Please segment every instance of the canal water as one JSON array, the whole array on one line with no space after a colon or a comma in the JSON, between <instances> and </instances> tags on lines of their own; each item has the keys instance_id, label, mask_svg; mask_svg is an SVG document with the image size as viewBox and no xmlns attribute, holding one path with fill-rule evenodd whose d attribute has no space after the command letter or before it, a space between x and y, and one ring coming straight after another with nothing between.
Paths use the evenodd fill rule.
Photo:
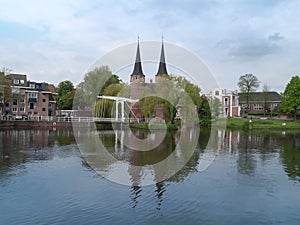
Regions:
<instances>
[{"instance_id":1,"label":"canal water","mask_svg":"<svg viewBox=\"0 0 300 225\"><path fill-rule=\"evenodd\" d=\"M111 181L98 174L95 168L88 164L87 160L83 157L76 143L72 130L10 130L0 131L0 224L141 224L300 224L300 133L284 131L253 131L249 133L238 131L216 131L224 135L224 140L212 164L204 171L200 170L201 157L205 151L210 135L215 131L201 130L195 151L184 167L174 175L166 180L158 183L144 186L132 179L132 185L123 185ZM120 141L116 141L116 133L112 131L99 131L98 134L106 148L120 160L129 164L144 165L154 163L174 151L177 138L176 133L169 132L159 148L150 153L142 153L132 161L130 151L125 148ZM104 168L109 172L110 165ZM176 157L184 157L183 153ZM141 134L146 136L150 134Z\"/></svg>"}]
</instances>

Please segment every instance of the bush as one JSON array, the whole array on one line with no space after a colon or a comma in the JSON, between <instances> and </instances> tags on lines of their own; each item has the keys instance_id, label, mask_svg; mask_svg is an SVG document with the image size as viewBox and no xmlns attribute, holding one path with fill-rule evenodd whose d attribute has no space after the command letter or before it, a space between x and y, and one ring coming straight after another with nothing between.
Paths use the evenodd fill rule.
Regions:
<instances>
[{"instance_id":1,"label":"bush","mask_svg":"<svg viewBox=\"0 0 300 225\"><path fill-rule=\"evenodd\" d=\"M270 113L272 112L266 112L264 115L264 112L248 112L248 115L261 116L266 115L270 116L268 115L277 116L280 114L278 112L274 112Z\"/></svg>"}]
</instances>

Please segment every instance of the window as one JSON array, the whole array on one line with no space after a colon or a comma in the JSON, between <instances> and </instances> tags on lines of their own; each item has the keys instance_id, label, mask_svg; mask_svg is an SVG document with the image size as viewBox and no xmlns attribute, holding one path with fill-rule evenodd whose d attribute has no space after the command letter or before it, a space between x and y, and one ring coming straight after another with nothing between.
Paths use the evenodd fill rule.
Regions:
<instances>
[{"instance_id":1,"label":"window","mask_svg":"<svg viewBox=\"0 0 300 225\"><path fill-rule=\"evenodd\" d=\"M249 110L248 106L246 105L248 104L242 104L242 108L245 110Z\"/></svg>"},{"instance_id":2,"label":"window","mask_svg":"<svg viewBox=\"0 0 300 225\"><path fill-rule=\"evenodd\" d=\"M31 88L35 89L35 84L34 83L30 83L29 86Z\"/></svg>"},{"instance_id":3,"label":"window","mask_svg":"<svg viewBox=\"0 0 300 225\"><path fill-rule=\"evenodd\" d=\"M20 107L20 112L25 112L25 108L24 107Z\"/></svg>"},{"instance_id":4,"label":"window","mask_svg":"<svg viewBox=\"0 0 300 225\"><path fill-rule=\"evenodd\" d=\"M19 84L24 84L26 82L23 80L18 81L21 83Z\"/></svg>"},{"instance_id":5,"label":"window","mask_svg":"<svg viewBox=\"0 0 300 225\"><path fill-rule=\"evenodd\" d=\"M36 111L35 110L34 115L38 115L38 112Z\"/></svg>"},{"instance_id":6,"label":"window","mask_svg":"<svg viewBox=\"0 0 300 225\"><path fill-rule=\"evenodd\" d=\"M46 102L46 99L41 100L44 102Z\"/></svg>"},{"instance_id":7,"label":"window","mask_svg":"<svg viewBox=\"0 0 300 225\"><path fill-rule=\"evenodd\" d=\"M228 98L225 98L224 101L224 105L227 106L228 104Z\"/></svg>"},{"instance_id":8,"label":"window","mask_svg":"<svg viewBox=\"0 0 300 225\"><path fill-rule=\"evenodd\" d=\"M19 79L16 79L16 77L13 81L14 84L19 84Z\"/></svg>"},{"instance_id":9,"label":"window","mask_svg":"<svg viewBox=\"0 0 300 225\"><path fill-rule=\"evenodd\" d=\"M254 104L254 110L264 110L263 106L260 104Z\"/></svg>"},{"instance_id":10,"label":"window","mask_svg":"<svg viewBox=\"0 0 300 225\"><path fill-rule=\"evenodd\" d=\"M23 99L21 99L18 101L24 103L26 101Z\"/></svg>"},{"instance_id":11,"label":"window","mask_svg":"<svg viewBox=\"0 0 300 225\"><path fill-rule=\"evenodd\" d=\"M29 106L30 109L34 109L34 103L30 103Z\"/></svg>"},{"instance_id":12,"label":"window","mask_svg":"<svg viewBox=\"0 0 300 225\"><path fill-rule=\"evenodd\" d=\"M228 113L228 108L225 108L225 114L227 117Z\"/></svg>"},{"instance_id":13,"label":"window","mask_svg":"<svg viewBox=\"0 0 300 225\"><path fill-rule=\"evenodd\" d=\"M29 92L28 94L29 98L37 98L37 92Z\"/></svg>"},{"instance_id":14,"label":"window","mask_svg":"<svg viewBox=\"0 0 300 225\"><path fill-rule=\"evenodd\" d=\"M20 88L14 87L12 89L12 94L20 94Z\"/></svg>"},{"instance_id":15,"label":"window","mask_svg":"<svg viewBox=\"0 0 300 225\"><path fill-rule=\"evenodd\" d=\"M17 108L13 107L15 108L12 108L13 113L14 112L17 112Z\"/></svg>"},{"instance_id":16,"label":"window","mask_svg":"<svg viewBox=\"0 0 300 225\"><path fill-rule=\"evenodd\" d=\"M13 101L13 105L16 106L17 104L17 99L14 99Z\"/></svg>"},{"instance_id":17,"label":"window","mask_svg":"<svg viewBox=\"0 0 300 225\"><path fill-rule=\"evenodd\" d=\"M42 108L42 112L43 110L45 113L46 109L47 108Z\"/></svg>"},{"instance_id":18,"label":"window","mask_svg":"<svg viewBox=\"0 0 300 225\"><path fill-rule=\"evenodd\" d=\"M218 96L219 96L219 91L215 91L215 95Z\"/></svg>"}]
</instances>

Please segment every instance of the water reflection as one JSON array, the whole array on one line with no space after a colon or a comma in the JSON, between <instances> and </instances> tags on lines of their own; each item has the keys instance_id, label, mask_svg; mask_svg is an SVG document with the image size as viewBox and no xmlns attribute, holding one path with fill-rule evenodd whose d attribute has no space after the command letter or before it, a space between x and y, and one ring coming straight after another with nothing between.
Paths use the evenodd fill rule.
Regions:
<instances>
[{"instance_id":1,"label":"water reflection","mask_svg":"<svg viewBox=\"0 0 300 225\"><path fill-rule=\"evenodd\" d=\"M291 179L300 181L300 132L288 131L283 132L279 131L254 131L250 132L232 131L225 131L225 136L223 152L238 155L236 164L238 173L245 174L252 176L261 171L257 171L258 164L266 164L274 158L279 158L287 175Z\"/></svg>"},{"instance_id":2,"label":"water reflection","mask_svg":"<svg viewBox=\"0 0 300 225\"><path fill-rule=\"evenodd\" d=\"M56 130L41 129L37 130L4 130L0 131L0 183L2 183L11 176L17 175L13 171L24 168L27 163L35 161L37 162L40 161L49 160L53 159L54 153L52 147L56 145L61 146L75 143L73 132L69 129L65 130Z\"/></svg>"},{"instance_id":3,"label":"water reflection","mask_svg":"<svg viewBox=\"0 0 300 225\"><path fill-rule=\"evenodd\" d=\"M284 168L289 177L292 179L300 181L300 134L296 133L292 133L294 134L285 134L284 137L281 136L282 145L283 151L281 151L281 157Z\"/></svg>"},{"instance_id":4,"label":"water reflection","mask_svg":"<svg viewBox=\"0 0 300 225\"><path fill-rule=\"evenodd\" d=\"M105 147L118 161L111 159L107 159L91 148L83 160L83 166L99 170L110 175L125 175L123 179L130 182L130 196L133 208L138 206L145 193L149 193L148 188L153 189L152 196L156 202L157 209L160 210L170 183L176 182L180 183L185 182L187 177L200 171L199 167L203 161L211 136L214 141L209 147L216 150L223 136L222 146L218 160L223 160L228 156L232 157L230 161L237 173L247 177L260 176L262 165L267 165L276 162L289 179L300 182L300 133L292 132L278 132L254 131L250 132L232 131L227 131L215 129L201 129L199 133L188 130L184 132L169 132L163 139L158 131L154 134L139 130L132 131L137 138L149 138L154 141L156 137L163 140L157 147L150 151L136 151L125 146L123 141L130 137L127 130L105 131L100 131L95 134L83 133L77 136L91 137L86 142L92 141L95 137L100 138ZM72 130L7 130L0 132L0 184L2 185L9 180L11 176L16 176L28 163L48 160L52 160L57 154L61 154L64 150L63 146L76 144ZM167 173L170 167L162 168L154 164L167 159L168 165L181 164L186 161L182 169L172 176L162 181L165 174L157 172L163 170ZM149 178L160 181L150 187L143 187L142 185L145 179ZM197 138L197 147L189 140ZM196 148L193 153L184 150ZM109 174L115 168L118 174ZM170 154L175 156L169 160ZM147 176L149 171L153 174Z\"/></svg>"}]
</instances>

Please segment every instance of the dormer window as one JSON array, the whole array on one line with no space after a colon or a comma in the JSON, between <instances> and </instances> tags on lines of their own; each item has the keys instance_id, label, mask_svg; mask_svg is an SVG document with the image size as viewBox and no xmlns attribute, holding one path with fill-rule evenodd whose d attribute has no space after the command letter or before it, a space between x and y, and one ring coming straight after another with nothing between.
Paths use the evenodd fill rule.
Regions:
<instances>
[{"instance_id":1,"label":"dormer window","mask_svg":"<svg viewBox=\"0 0 300 225\"><path fill-rule=\"evenodd\" d=\"M215 95L218 96L219 96L219 91L215 91Z\"/></svg>"},{"instance_id":2,"label":"dormer window","mask_svg":"<svg viewBox=\"0 0 300 225\"><path fill-rule=\"evenodd\" d=\"M14 79L13 82L15 84L19 84L19 82L20 84L19 79Z\"/></svg>"}]
</instances>

